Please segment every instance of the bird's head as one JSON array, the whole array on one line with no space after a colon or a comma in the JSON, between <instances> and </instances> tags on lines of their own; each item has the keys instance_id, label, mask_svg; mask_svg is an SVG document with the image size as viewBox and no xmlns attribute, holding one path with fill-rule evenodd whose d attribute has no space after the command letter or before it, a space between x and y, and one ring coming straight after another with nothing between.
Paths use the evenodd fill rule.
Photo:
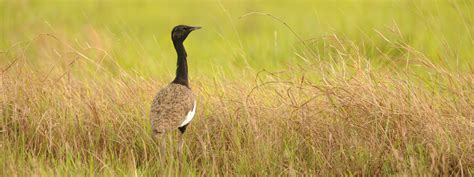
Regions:
<instances>
[{"instance_id":1,"label":"bird's head","mask_svg":"<svg viewBox=\"0 0 474 177\"><path fill-rule=\"evenodd\" d=\"M174 27L172 31L172 37L173 41L184 41L189 34L191 32L195 30L201 29L201 27L193 26L181 25L177 25L179 26Z\"/></svg>"}]
</instances>

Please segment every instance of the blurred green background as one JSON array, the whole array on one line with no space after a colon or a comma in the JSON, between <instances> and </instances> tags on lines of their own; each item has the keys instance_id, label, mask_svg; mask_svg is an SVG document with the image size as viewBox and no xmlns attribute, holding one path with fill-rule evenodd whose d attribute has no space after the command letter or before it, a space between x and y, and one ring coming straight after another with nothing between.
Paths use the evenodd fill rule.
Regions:
<instances>
[{"instance_id":1,"label":"blurred green background","mask_svg":"<svg viewBox=\"0 0 474 177\"><path fill-rule=\"evenodd\" d=\"M317 0L312 1L294 0L249 0L235 1L205 0L187 1L182 0L168 1L154 1L148 0L134 1L116 0L96 1L2 0L0 4L1 14L0 64L6 65L19 55L23 56L29 62L41 65L50 65L52 61L68 58L67 52L56 55L58 48L55 39L42 34L49 34L76 49L106 67L114 68L112 63L117 63L127 71L136 72L147 77L170 76L174 74L176 58L170 38L170 31L175 25L182 24L203 26L202 30L191 33L185 44L188 50L190 71L193 76L211 76L216 73L227 77L239 77L242 73L263 70L280 70L294 64L305 64L299 56L302 43L284 24L269 16L256 14L240 17L251 12L269 13L285 22L303 39L315 44L315 49L322 45L328 36L335 36L352 41L362 48L368 59L377 60L387 54L397 55L389 41L407 43L434 61L448 63L451 69L467 68L473 63L474 57L473 1L465 0L453 1L433 0L359 1L353 0L339 1Z\"/></svg>"}]
</instances>

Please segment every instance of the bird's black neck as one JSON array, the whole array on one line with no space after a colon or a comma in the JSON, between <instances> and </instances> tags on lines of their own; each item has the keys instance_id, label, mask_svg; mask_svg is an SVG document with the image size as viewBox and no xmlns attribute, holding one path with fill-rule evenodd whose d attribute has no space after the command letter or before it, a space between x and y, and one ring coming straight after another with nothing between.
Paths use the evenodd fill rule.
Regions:
<instances>
[{"instance_id":1,"label":"bird's black neck","mask_svg":"<svg viewBox=\"0 0 474 177\"><path fill-rule=\"evenodd\" d=\"M184 41L177 41L173 40L173 43L178 56L177 63L176 77L173 81L172 83L184 85L184 86L189 87L188 77L187 58L187 54L184 47L183 42Z\"/></svg>"}]
</instances>

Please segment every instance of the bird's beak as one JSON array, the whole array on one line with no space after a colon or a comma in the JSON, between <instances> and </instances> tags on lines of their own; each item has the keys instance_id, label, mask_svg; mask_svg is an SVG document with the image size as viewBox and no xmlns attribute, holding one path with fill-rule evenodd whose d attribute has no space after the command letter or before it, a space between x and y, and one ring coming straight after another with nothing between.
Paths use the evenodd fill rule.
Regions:
<instances>
[{"instance_id":1,"label":"bird's beak","mask_svg":"<svg viewBox=\"0 0 474 177\"><path fill-rule=\"evenodd\" d=\"M197 30L203 28L198 26L193 26L192 28L191 26L191 31Z\"/></svg>"}]
</instances>

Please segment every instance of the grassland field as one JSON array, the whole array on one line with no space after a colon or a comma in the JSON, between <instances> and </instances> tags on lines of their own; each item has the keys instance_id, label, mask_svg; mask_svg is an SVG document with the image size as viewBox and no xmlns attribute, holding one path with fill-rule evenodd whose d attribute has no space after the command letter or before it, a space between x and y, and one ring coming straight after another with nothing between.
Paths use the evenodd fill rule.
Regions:
<instances>
[{"instance_id":1,"label":"grassland field","mask_svg":"<svg viewBox=\"0 0 474 177\"><path fill-rule=\"evenodd\" d=\"M0 176L343 176L473 176L474 169L474 2L469 0L229 0L166 1L136 0L72 1L60 0L0 0ZM152 139L148 116L153 95L175 77L176 55L171 41L170 30L179 24L203 26L201 30L191 33L186 42L191 87L197 96L197 113L185 135L185 150L179 154L177 146L178 131L170 133L159 142ZM166 143L166 152L159 148Z\"/></svg>"}]
</instances>

